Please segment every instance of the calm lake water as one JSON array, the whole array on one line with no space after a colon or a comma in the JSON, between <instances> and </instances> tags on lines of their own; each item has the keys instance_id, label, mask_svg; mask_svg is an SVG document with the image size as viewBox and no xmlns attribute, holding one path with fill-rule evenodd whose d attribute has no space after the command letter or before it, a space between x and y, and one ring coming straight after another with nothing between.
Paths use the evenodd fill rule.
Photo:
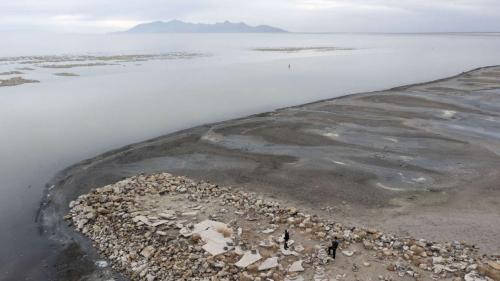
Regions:
<instances>
[{"instance_id":1,"label":"calm lake water","mask_svg":"<svg viewBox=\"0 0 500 281\"><path fill-rule=\"evenodd\" d=\"M249 115L274 109L357 92L380 90L396 86L441 78L482 66L500 64L500 34L176 34L154 35L59 35L37 34L3 34L0 46L0 57L43 55L90 55L161 54L173 52L185 52L203 54L189 59L155 60L122 63L113 65L59 69L31 67L35 70L22 70L23 75L0 76L2 80L14 76L39 80L40 83L0 88L0 280L43 280L44 259L49 249L46 240L38 235L34 219L46 182L59 170L78 161L124 145L201 124ZM256 51L255 48L286 48L291 47L336 47L353 49L336 51L308 50L293 52ZM0 61L0 73L31 65ZM58 72L77 73L79 77L62 77L52 75Z\"/></svg>"}]
</instances>

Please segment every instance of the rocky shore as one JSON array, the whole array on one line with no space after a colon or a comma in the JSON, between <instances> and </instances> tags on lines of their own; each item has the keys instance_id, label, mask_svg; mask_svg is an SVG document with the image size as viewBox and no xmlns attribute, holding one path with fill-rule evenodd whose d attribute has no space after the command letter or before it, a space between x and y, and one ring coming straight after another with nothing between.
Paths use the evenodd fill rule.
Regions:
<instances>
[{"instance_id":1,"label":"rocky shore","mask_svg":"<svg viewBox=\"0 0 500 281\"><path fill-rule=\"evenodd\" d=\"M217 280L253 277L263 280L277 278L313 280L314 275L347 280L374 280L388 278L407 280L455 279L476 280L494 279L500 250L498 235L500 231L500 134L500 66L476 69L450 78L377 92L363 93L286 108L233 120L199 126L114 150L66 168L50 181L39 212L40 232L50 237L55 254L53 280L87 280L98 281L154 278L158 280L182 280L182 272L189 272L202 279L222 271L227 277L213 277ZM213 235L221 225L225 229L216 241L231 242L226 252L211 255L204 249L217 250L201 233L193 233L201 226L212 228ZM342 245L336 260L321 265L316 257L330 244L333 235L341 235ZM285 228L289 228L294 242L291 248L297 255L285 255L281 250L280 238ZM236 266L245 253L252 250L261 257L248 268ZM148 258L141 254L148 245L154 250ZM289 267L299 268L299 260L305 271L290 272ZM179 178L158 174L166 172L191 178ZM258 267L272 266L273 269L260 271ZM116 195L113 187L122 185ZM468 241L471 245L451 241ZM256 202L278 202L270 205ZM309 217L310 223L301 225Z\"/></svg>"},{"instance_id":2,"label":"rocky shore","mask_svg":"<svg viewBox=\"0 0 500 281\"><path fill-rule=\"evenodd\" d=\"M452 241L439 243L410 237L400 237L371 228L355 227L341 223L333 210L325 210L331 214L328 220L308 210L301 210L265 196L235 188L221 186L164 173L139 175L97 188L69 203L70 211L65 217L72 226L89 238L105 260L96 263L101 267L110 266L133 280L357 280L457 280L474 281L500 280L500 256L480 255L474 246L458 241ZM325 251L335 237L339 238L341 242L335 261ZM290 248L284 250L282 234L286 228L291 234Z\"/></svg>"}]
</instances>

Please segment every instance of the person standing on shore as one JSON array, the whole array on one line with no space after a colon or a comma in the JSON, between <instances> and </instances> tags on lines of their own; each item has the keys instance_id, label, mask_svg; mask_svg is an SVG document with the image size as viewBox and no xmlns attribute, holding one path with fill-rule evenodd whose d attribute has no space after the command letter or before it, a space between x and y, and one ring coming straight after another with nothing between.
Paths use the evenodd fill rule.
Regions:
<instances>
[{"instance_id":1,"label":"person standing on shore","mask_svg":"<svg viewBox=\"0 0 500 281\"><path fill-rule=\"evenodd\" d=\"M290 237L289 233L287 229L285 229L284 238L284 249L287 250L288 250L288 242L290 238Z\"/></svg>"},{"instance_id":2,"label":"person standing on shore","mask_svg":"<svg viewBox=\"0 0 500 281\"><path fill-rule=\"evenodd\" d=\"M335 236L334 241L332 241L332 245L328 248L328 254L332 256L333 259L337 258L336 257L336 251L340 243L337 237L336 238Z\"/></svg>"}]
</instances>

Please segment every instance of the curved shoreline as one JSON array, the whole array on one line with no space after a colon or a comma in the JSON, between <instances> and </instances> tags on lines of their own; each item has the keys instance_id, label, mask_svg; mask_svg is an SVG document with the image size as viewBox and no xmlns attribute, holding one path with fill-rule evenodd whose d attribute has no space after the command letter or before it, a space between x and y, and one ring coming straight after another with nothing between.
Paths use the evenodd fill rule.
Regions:
<instances>
[{"instance_id":1,"label":"curved shoreline","mask_svg":"<svg viewBox=\"0 0 500 281\"><path fill-rule=\"evenodd\" d=\"M436 79L431 81L411 84L393 87L386 90L362 92L360 93L354 93L332 98L323 99L298 105L279 108L271 111L253 114L244 117L212 123L208 123L162 135L149 139L126 145L115 149L112 149L96 156L82 160L59 171L47 185L49 188L50 184L55 181L55 179L66 173L71 169L85 164L91 162L95 159L100 159L103 157L126 151L133 148L138 145L147 144L169 137L171 137L193 130L197 128L215 126L215 125L230 121L235 121L259 116L281 110L309 105L318 103L328 101L346 98L354 96L379 92L390 91L404 89L415 86L423 86L435 83L442 82L459 77L466 74L472 73L476 71L491 68L500 67L500 65L492 65L475 68L449 77ZM42 197L41 204L43 204L44 199ZM41 205L40 209L44 208ZM45 193L43 197L45 197Z\"/></svg>"},{"instance_id":2,"label":"curved shoreline","mask_svg":"<svg viewBox=\"0 0 500 281\"><path fill-rule=\"evenodd\" d=\"M294 130L282 132L277 132L276 127L257 136L266 142L258 142L252 136L248 139L232 138L233 133L230 128L237 127L236 133L242 135L240 128L253 131L258 130L258 126L252 127L246 127L242 123L256 123L264 127L275 120L273 115L291 115L291 109L302 109L330 103L340 102L339 108L343 108L342 120L348 120L346 116L350 109L365 106L367 102L374 102L361 99L369 98L373 99L414 88L425 87L448 82L463 78L468 75L476 74L486 70L496 70L499 66L491 66L478 68L455 76L436 80L429 82L397 87L388 90L353 94L331 99L327 99L296 106L278 109L271 112L256 114L241 118L198 126L119 148L102 154L96 157L81 161L59 172L48 185L53 187L47 190L40 208L43 218L40 222L44 232L54 233L50 237L60 246L74 240L79 244L83 245L83 252L88 254L92 257L97 257L96 252L91 248L90 243L65 225L62 217L68 210L68 203L79 194L85 193L90 189L119 180L123 177L143 172L150 173L172 165L192 165L197 162L208 163L218 163L222 169L231 172L223 172L209 178L213 182L235 184L243 179L242 186L251 190L270 193L276 197L284 187L273 190L268 189L277 182L275 177L261 183L267 172L274 172L285 166L295 163L305 165L296 159L302 158L297 155L287 155L286 150L281 154L274 154L263 149L267 144L272 146L278 143L282 146L309 148L313 142L312 147L341 147L347 155L361 150L362 144L344 146L345 140L340 144L335 140L328 139L317 132L312 133L313 138L310 131L302 135L302 139L294 139ZM383 211L396 202L399 209L404 208L403 212L418 212L412 204L400 196L384 195L377 199L372 205L371 198L364 198L360 201L353 197L351 202L347 199L353 194L345 194L347 205L360 206L375 208L379 205L383 206ZM450 183L440 179L444 182L437 182L438 205L443 203L448 209L450 197L459 196L455 190L449 191L450 187L457 186L456 182ZM253 165L258 165L263 174L244 174L239 180L231 179L231 175L242 176L236 172L224 166L224 162L235 158L235 164L241 165L243 171ZM349 179L338 184L360 180L358 187L377 182L370 169L363 168L360 177L354 175ZM223 131L227 129L229 134L222 133L222 141L207 143L199 143L208 130L221 126ZM186 172L198 179L214 171L202 171L202 168L192 166L187 170L178 169L181 173ZM309 192L293 189L293 183L286 183L287 190L291 187L296 194L292 196L284 196L285 200L295 201ZM351 214L349 208L341 208L340 212L346 212L347 219L356 223L363 223L363 219L355 221L359 214ZM390 164L377 158L378 163L361 162L365 166L380 166L389 169L395 168L386 166ZM498 84L483 84L469 91L479 91L483 89L500 87L500 79ZM209 158L192 158L193 153L200 153L195 149L197 145L201 145L202 151ZM368 118L375 116L379 118L377 106L371 106L366 114ZM411 109L395 119L415 120ZM408 194L422 203L430 198L425 194ZM147 160L163 157L171 162L165 163L148 163ZM313 198L305 198L300 204L311 207L315 205ZM481 140L483 146L495 146L499 144L489 139ZM477 114L469 104L461 114ZM479 158L484 157L482 148L476 150L474 156ZM400 115L401 108L397 105L392 104L391 108ZM404 135L406 127L394 127L398 132ZM315 176L324 177L324 174L303 174L305 178ZM498 163L496 157L487 158L488 163ZM82 273L91 274L94 269L91 262L88 271ZM384 153L378 149L370 149L369 153ZM425 112L423 118L435 117L431 113ZM257 179L258 185L266 185L259 189L252 183ZM329 191L321 191L321 198L329 195ZM192 145L182 150L177 147L185 144ZM463 186L459 186L456 190L467 193ZM314 168L311 163L305 163L308 170ZM422 173L415 166L411 173ZM425 137L437 140L437 136L433 134ZM491 183L484 179L483 186L488 187ZM348 127L352 130L360 130L359 127ZM440 147L443 139L435 142ZM178 155L188 155L182 160ZM310 113L304 111L298 113L306 115ZM451 139L460 139L452 134ZM352 163L356 164L355 160L349 159ZM336 161L341 163L345 163L350 161ZM306 122L311 119L301 119ZM337 173L334 177L342 176ZM316 116L312 116L316 123ZM244 149L251 149L250 153ZM106 275L113 275L107 271ZM437 210L429 208L432 212ZM404 102L416 102L413 100ZM304 129L300 126L298 130ZM241 145L243 140L245 145Z\"/></svg>"}]
</instances>

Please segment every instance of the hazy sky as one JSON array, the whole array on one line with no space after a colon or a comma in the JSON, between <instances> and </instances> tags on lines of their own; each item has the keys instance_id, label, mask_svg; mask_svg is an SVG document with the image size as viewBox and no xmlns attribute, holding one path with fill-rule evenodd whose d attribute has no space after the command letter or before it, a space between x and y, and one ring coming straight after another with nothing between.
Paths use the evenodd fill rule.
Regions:
<instances>
[{"instance_id":1,"label":"hazy sky","mask_svg":"<svg viewBox=\"0 0 500 281\"><path fill-rule=\"evenodd\" d=\"M99 33L126 29L141 22L176 19L194 22L243 21L253 25L268 24L294 31L319 32L398 32L461 31L500 31L500 0L11 0L0 0L0 31L35 30L67 32Z\"/></svg>"}]
</instances>

